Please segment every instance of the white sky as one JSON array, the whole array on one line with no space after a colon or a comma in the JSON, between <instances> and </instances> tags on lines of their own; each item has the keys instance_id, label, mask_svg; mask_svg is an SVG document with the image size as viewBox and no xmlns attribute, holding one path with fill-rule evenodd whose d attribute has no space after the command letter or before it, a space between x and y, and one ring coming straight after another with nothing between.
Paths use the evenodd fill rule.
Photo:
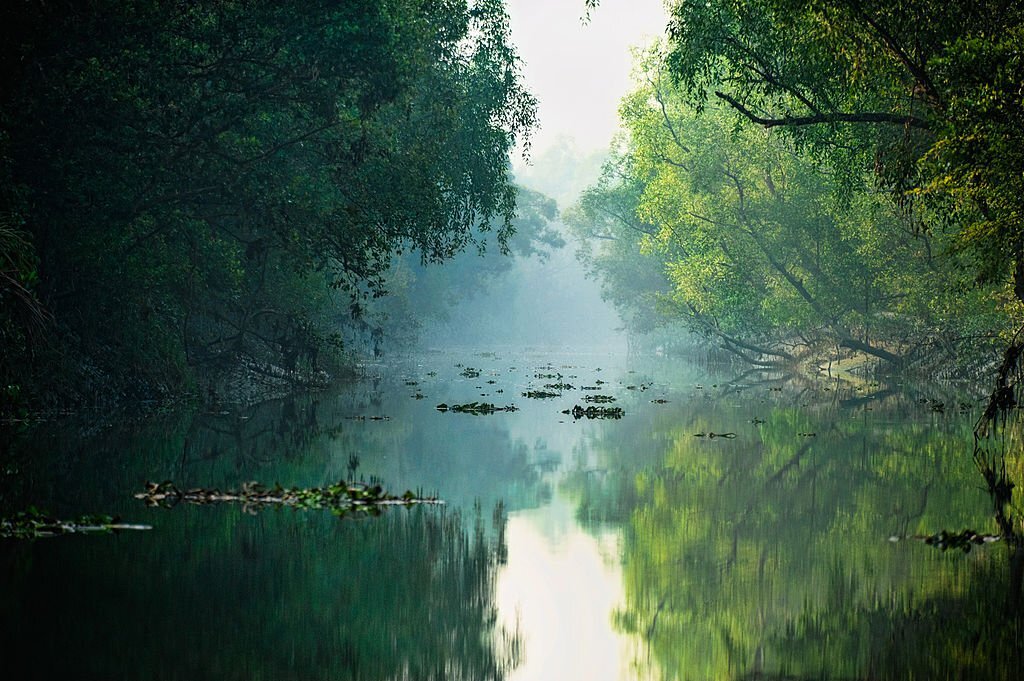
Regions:
<instances>
[{"instance_id":1,"label":"white sky","mask_svg":"<svg viewBox=\"0 0 1024 681\"><path fill-rule=\"evenodd\" d=\"M584 0L507 0L513 39L524 62L524 75L528 86L539 100L540 127L533 139L533 155L539 155L561 135L573 137L582 152L606 149L617 127L617 110L619 101L631 88L631 48L663 33L668 19L662 0L604 0L592 14L589 24L583 25L580 20L585 11Z\"/></svg>"}]
</instances>

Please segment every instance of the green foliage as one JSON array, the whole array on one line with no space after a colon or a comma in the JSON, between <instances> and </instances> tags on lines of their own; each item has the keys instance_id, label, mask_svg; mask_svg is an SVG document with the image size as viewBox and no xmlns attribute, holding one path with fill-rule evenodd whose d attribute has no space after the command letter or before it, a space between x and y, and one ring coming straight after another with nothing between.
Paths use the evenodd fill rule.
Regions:
<instances>
[{"instance_id":1,"label":"green foliage","mask_svg":"<svg viewBox=\"0 0 1024 681\"><path fill-rule=\"evenodd\" d=\"M45 344L49 325L52 320L48 311L43 306L34 292L38 282L38 262L29 235L12 224L12 217L0 215L0 345L6 349L0 358L0 413L13 413L22 406L22 389L19 383L23 376L18 365L30 357L35 346Z\"/></svg>"},{"instance_id":2,"label":"green foliage","mask_svg":"<svg viewBox=\"0 0 1024 681\"><path fill-rule=\"evenodd\" d=\"M614 305L631 335L647 334L664 324L665 320L659 311L659 299L671 289L671 284L664 270L662 258L640 248L654 232L655 227L643 221L636 211L644 188L644 178L639 175L628 153L613 154L606 163L599 182L582 193L578 202L566 214L566 220L582 244L579 255L587 267L589 275L599 279L603 298Z\"/></svg>"},{"instance_id":3,"label":"green foliage","mask_svg":"<svg viewBox=\"0 0 1024 681\"><path fill-rule=\"evenodd\" d=\"M535 101L522 89L503 5L491 0L281 3L277 2L96 2L17 3L0 10L4 94L0 111L6 191L0 210L22 209L24 227L39 258L39 296L55 314L74 353L88 354L105 370L120 368L157 386L181 386L198 366L215 366L245 354L290 369L317 369L320 349L339 328L338 312L346 297L381 293L394 253L413 249L424 262L441 262L492 231L503 248L511 238L516 194L509 180L507 154L534 122Z\"/></svg>"},{"instance_id":4,"label":"green foliage","mask_svg":"<svg viewBox=\"0 0 1024 681\"><path fill-rule=\"evenodd\" d=\"M844 174L871 170L880 184L907 205L924 198L925 230L949 229L957 246L969 249L977 256L971 271L986 279L1005 283L1010 276L1021 282L1024 243L1020 236L1022 109L1019 93L1024 77L1019 57L1024 13L1019 5L998 0L968 3L949 3L926 0L885 1L757 0L750 2L674 3L667 63L674 78L693 101L701 106L711 91L749 123L782 129Z\"/></svg>"},{"instance_id":5,"label":"green foliage","mask_svg":"<svg viewBox=\"0 0 1024 681\"><path fill-rule=\"evenodd\" d=\"M921 233L918 221L899 202L875 189L872 175L848 164L841 175L822 162L805 141L776 130L737 125L733 108L727 101L693 102L694 94L671 80L672 54L667 63L657 47L638 64L639 86L623 100L620 112L627 134L600 182L586 193L572 216L577 229L599 244L589 259L620 307L648 317L659 314L685 319L692 329L749 361L792 360L805 349L848 347L896 364L956 355L965 347L975 354L985 344L1009 333L1012 293L1006 285L975 286L976 257L958 250L958 240L944 232ZM664 279L645 285L624 266L659 269Z\"/></svg>"}]
</instances>

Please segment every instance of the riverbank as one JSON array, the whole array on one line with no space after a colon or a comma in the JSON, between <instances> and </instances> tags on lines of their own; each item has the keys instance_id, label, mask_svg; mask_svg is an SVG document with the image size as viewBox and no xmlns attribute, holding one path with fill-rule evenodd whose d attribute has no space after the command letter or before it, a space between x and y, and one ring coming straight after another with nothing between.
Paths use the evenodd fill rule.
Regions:
<instances>
[{"instance_id":1,"label":"riverbank","mask_svg":"<svg viewBox=\"0 0 1024 681\"><path fill-rule=\"evenodd\" d=\"M93 410L117 410L129 408L151 411L192 403L213 406L235 405L248 406L301 393L325 389L338 382L357 378L360 374L359 365L354 358L332 361L330 369L306 368L292 370L243 354L229 362L212 363L202 367L192 367L173 376L156 376L140 372L105 370L89 357L73 362L62 357L60 363L42 367L37 372L27 372L20 382L9 381L0 397L0 420L20 420Z\"/></svg>"}]
</instances>

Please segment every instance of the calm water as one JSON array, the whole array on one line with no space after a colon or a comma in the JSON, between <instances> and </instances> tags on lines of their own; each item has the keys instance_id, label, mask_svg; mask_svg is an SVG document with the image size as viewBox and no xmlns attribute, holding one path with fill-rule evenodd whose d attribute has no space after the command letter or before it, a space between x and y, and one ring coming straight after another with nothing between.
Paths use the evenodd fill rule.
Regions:
<instances>
[{"instance_id":1,"label":"calm water","mask_svg":"<svg viewBox=\"0 0 1024 681\"><path fill-rule=\"evenodd\" d=\"M5 678L148 679L515 679L519 680L1021 678L1022 643L1008 587L1008 551L1001 543L947 554L905 537L966 528L995 531L968 446L978 407L954 388L782 380L763 375L734 376L678 362L633 361L599 354L566 356L463 353L429 355L416 362L373 369L379 376L327 393L222 413L178 413L106 424L49 424L3 440L11 445L0 488L7 509L34 504L62 517L105 512L154 526L153 531L0 544L0 674ZM447 501L445 507L391 509L378 518L338 519L326 512L269 510L253 515L234 505L149 509L131 497L148 480L229 489L251 480L294 486L317 486L350 477L381 481L390 490L435 493ZM626 413L621 419L577 420L560 412L596 395L611 396ZM436 411L436 403L516 404L520 411L479 416ZM561 397L529 400L527 390L555 390Z\"/></svg>"}]
</instances>

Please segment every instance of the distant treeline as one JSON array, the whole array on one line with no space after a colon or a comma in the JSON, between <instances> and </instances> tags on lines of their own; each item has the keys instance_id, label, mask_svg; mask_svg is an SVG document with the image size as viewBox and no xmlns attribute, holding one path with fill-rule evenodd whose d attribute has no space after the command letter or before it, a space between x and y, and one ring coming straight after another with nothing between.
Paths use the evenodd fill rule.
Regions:
<instances>
[{"instance_id":1,"label":"distant treeline","mask_svg":"<svg viewBox=\"0 0 1024 681\"><path fill-rule=\"evenodd\" d=\"M508 153L535 123L535 100L523 89L502 1L494 0L254 0L194 2L107 0L41 2L18 0L0 7L0 399L8 405L52 389L90 399L89 392L113 387L136 396L170 395L195 386L196 378L245 358L284 370L314 372L330 367L346 329L377 334L362 318L364 302L384 291L395 255L414 253L416 263L439 262L488 237L501 249L513 233L516 192L509 178Z\"/></svg>"},{"instance_id":2,"label":"distant treeline","mask_svg":"<svg viewBox=\"0 0 1024 681\"><path fill-rule=\"evenodd\" d=\"M589 263L634 330L649 331L679 320L733 353L755 363L786 362L844 348L865 352L890 365L931 367L951 359L990 365L1024 318L1024 52L1024 4L1013 2L756 0L737 2L673 2L667 39L639 58L637 85L619 109L626 132L599 182L583 195L570 220L590 242Z\"/></svg>"}]
</instances>

